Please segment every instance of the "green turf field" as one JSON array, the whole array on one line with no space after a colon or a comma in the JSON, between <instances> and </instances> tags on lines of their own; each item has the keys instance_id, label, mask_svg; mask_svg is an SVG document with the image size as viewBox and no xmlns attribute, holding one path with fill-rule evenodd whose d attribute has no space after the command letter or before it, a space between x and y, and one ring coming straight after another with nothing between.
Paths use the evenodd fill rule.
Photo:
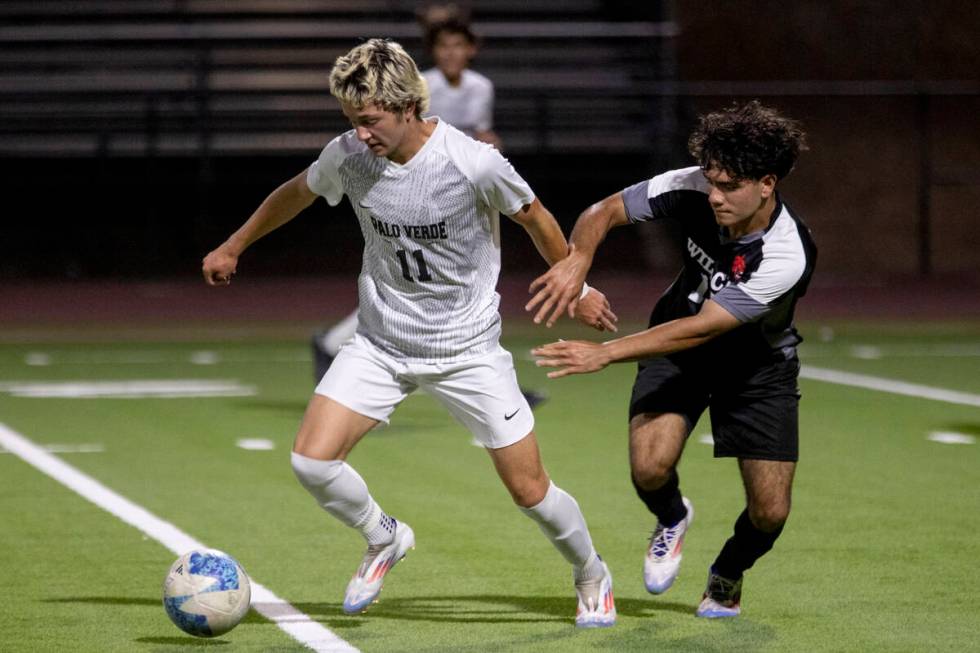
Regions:
<instances>
[{"instance_id":1,"label":"green turf field","mask_svg":"<svg viewBox=\"0 0 980 653\"><path fill-rule=\"evenodd\" d=\"M88 450L54 454L193 537L235 555L253 578L362 651L903 651L976 650L977 609L972 592L980 584L980 445L931 442L933 431L980 438L980 407L803 379L801 455L790 522L774 550L746 575L741 618L717 623L693 618L708 567L728 533L743 501L734 461L712 459L706 420L695 429L680 470L683 490L695 503L697 519L687 537L682 575L667 596L647 596L641 578L642 555L652 520L634 494L628 479L625 416L633 368L624 364L595 375L550 382L526 358L530 346L546 339L529 329L507 339L525 386L546 388L552 398L537 411L537 430L546 466L556 482L579 499L597 545L614 573L619 623L609 630L579 632L572 626L575 603L569 569L531 522L513 507L481 448L427 396L413 396L398 410L391 426L366 437L351 458L384 509L413 525L419 545L389 577L381 601L364 616L347 617L339 610L344 588L363 551L363 541L321 511L295 480L288 462L289 448L312 385L305 337L244 328L229 339L205 330L164 339L160 332L22 335L0 346L0 423L41 445L87 446ZM0 651L300 651L302 646L253 610L238 628L216 640L194 640L171 625L160 604L162 578L176 555L9 453L0 454L0 582ZM805 327L804 364L940 388L980 397L980 325L842 325ZM251 396L196 398L41 398L41 382L149 380L227 380L255 391ZM270 440L272 450L244 450L235 443L244 438Z\"/></svg>"}]
</instances>

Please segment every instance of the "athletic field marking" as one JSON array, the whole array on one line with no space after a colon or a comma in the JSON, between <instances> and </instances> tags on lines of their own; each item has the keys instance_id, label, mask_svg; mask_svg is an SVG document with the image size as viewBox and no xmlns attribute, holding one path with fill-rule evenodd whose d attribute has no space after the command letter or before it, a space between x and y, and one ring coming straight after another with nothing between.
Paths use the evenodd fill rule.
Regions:
<instances>
[{"instance_id":1,"label":"athletic field marking","mask_svg":"<svg viewBox=\"0 0 980 653\"><path fill-rule=\"evenodd\" d=\"M712 433L705 433L698 436L698 442L702 444L709 445L714 445L714 439Z\"/></svg>"},{"instance_id":2,"label":"athletic field marking","mask_svg":"<svg viewBox=\"0 0 980 653\"><path fill-rule=\"evenodd\" d=\"M44 352L29 352L24 357L24 363L29 366L47 366L51 364L51 356Z\"/></svg>"},{"instance_id":3,"label":"athletic field marking","mask_svg":"<svg viewBox=\"0 0 980 653\"><path fill-rule=\"evenodd\" d=\"M22 398L105 398L120 399L214 397L232 397L253 396L257 394L257 390L254 386L241 384L236 380L211 380L174 379L168 380L94 381L22 382L10 382L0 384L0 391Z\"/></svg>"},{"instance_id":4,"label":"athletic field marking","mask_svg":"<svg viewBox=\"0 0 980 653\"><path fill-rule=\"evenodd\" d=\"M51 453L101 453L105 451L104 445L100 443L84 444L53 444L41 446L44 451ZM0 454L10 453L0 445Z\"/></svg>"},{"instance_id":5,"label":"athletic field marking","mask_svg":"<svg viewBox=\"0 0 980 653\"><path fill-rule=\"evenodd\" d=\"M901 395L940 401L954 404L980 407L980 395L956 391L849 372L803 365L800 372L800 377L812 380L822 381L835 384L856 387Z\"/></svg>"},{"instance_id":6,"label":"athletic field marking","mask_svg":"<svg viewBox=\"0 0 980 653\"><path fill-rule=\"evenodd\" d=\"M91 502L151 537L175 554L180 555L192 549L207 548L204 544L136 504L109 489L96 480L48 453L22 435L0 423L0 445L39 470ZM252 607L258 612L305 646L321 653L358 653L356 648L251 578Z\"/></svg>"},{"instance_id":7,"label":"athletic field marking","mask_svg":"<svg viewBox=\"0 0 980 653\"><path fill-rule=\"evenodd\" d=\"M268 439L254 438L244 438L236 441L236 446L246 450L273 450L275 447L274 441Z\"/></svg>"},{"instance_id":8,"label":"athletic field marking","mask_svg":"<svg viewBox=\"0 0 980 653\"><path fill-rule=\"evenodd\" d=\"M210 365L228 363L260 364L275 363L310 363L309 353L295 353L284 349L264 355L246 352L220 352L208 350L199 350L188 353L181 351L149 350L113 351L85 350L52 353L38 351L25 353L24 364L31 366L72 365L134 365L176 363L189 363L197 365Z\"/></svg>"},{"instance_id":9,"label":"athletic field marking","mask_svg":"<svg viewBox=\"0 0 980 653\"><path fill-rule=\"evenodd\" d=\"M865 360L876 360L882 358L883 354L880 347L872 345L858 345L850 348L850 353L852 357Z\"/></svg>"},{"instance_id":10,"label":"athletic field marking","mask_svg":"<svg viewBox=\"0 0 980 653\"><path fill-rule=\"evenodd\" d=\"M200 351L196 351L192 353L189 359L192 364L199 365L212 365L217 364L221 360L219 355L215 351L202 350Z\"/></svg>"},{"instance_id":11,"label":"athletic field marking","mask_svg":"<svg viewBox=\"0 0 980 653\"><path fill-rule=\"evenodd\" d=\"M975 444L976 438L971 435L954 432L933 431L927 437L928 440L946 444Z\"/></svg>"},{"instance_id":12,"label":"athletic field marking","mask_svg":"<svg viewBox=\"0 0 980 653\"><path fill-rule=\"evenodd\" d=\"M891 358L971 358L980 357L980 345L969 343L954 343L938 345L902 345L898 344L881 346L864 344L847 347L825 342L814 342L801 345L802 356L807 359L846 356L868 360Z\"/></svg>"}]
</instances>

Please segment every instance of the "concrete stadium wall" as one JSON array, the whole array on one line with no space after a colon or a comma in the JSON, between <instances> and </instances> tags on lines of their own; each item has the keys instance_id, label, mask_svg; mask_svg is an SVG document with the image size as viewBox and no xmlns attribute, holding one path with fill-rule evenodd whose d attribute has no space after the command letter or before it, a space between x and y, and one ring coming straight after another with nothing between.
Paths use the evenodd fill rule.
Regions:
<instances>
[{"instance_id":1,"label":"concrete stadium wall","mask_svg":"<svg viewBox=\"0 0 980 653\"><path fill-rule=\"evenodd\" d=\"M875 95L875 84L858 85L854 95L803 95L759 97L805 123L811 146L784 187L787 198L814 230L821 248L820 275L863 276L915 275L925 271L936 274L980 276L980 248L976 247L977 207L980 196L980 100L977 71L980 67L980 15L975 4L945 0L924 4L910 1L848 0L778 3L738 0L721 4L680 0L675 4L682 34L678 39L679 77L683 80L762 82L791 79L815 82L908 81L913 89L972 88L972 95ZM692 114L730 104L732 97L698 97L689 102Z\"/></svg>"}]
</instances>

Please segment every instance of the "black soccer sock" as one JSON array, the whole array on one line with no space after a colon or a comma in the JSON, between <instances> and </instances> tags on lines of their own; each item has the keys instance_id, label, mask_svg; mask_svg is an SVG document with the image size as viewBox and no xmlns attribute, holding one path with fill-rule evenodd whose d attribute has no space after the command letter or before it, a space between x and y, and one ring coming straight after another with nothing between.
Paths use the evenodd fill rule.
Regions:
<instances>
[{"instance_id":1,"label":"black soccer sock","mask_svg":"<svg viewBox=\"0 0 980 653\"><path fill-rule=\"evenodd\" d=\"M744 571L752 567L756 560L770 550L783 530L783 526L772 532L768 533L758 529L752 524L746 508L740 515L735 524L733 536L727 540L720 553L712 566L712 570L717 574L725 578L733 580L740 578Z\"/></svg>"},{"instance_id":2,"label":"black soccer sock","mask_svg":"<svg viewBox=\"0 0 980 653\"><path fill-rule=\"evenodd\" d=\"M638 496L658 519L661 524L668 528L677 524L686 516L687 510L682 500L682 496L679 490L679 476L674 468L666 484L655 490L645 490L638 485L635 478L631 474L631 479Z\"/></svg>"}]
</instances>

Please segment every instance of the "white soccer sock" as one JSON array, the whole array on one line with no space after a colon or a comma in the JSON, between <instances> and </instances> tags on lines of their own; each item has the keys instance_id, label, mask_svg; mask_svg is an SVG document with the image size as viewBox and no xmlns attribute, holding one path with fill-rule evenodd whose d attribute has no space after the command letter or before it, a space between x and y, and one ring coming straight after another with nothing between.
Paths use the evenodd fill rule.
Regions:
<instances>
[{"instance_id":1,"label":"white soccer sock","mask_svg":"<svg viewBox=\"0 0 980 653\"><path fill-rule=\"evenodd\" d=\"M359 531L370 544L385 544L391 541L394 535L395 521L383 511L372 498L362 477L347 462L336 460L327 461L310 458L294 452L291 456L292 468L299 481L324 509L343 523Z\"/></svg>"},{"instance_id":2,"label":"white soccer sock","mask_svg":"<svg viewBox=\"0 0 980 653\"><path fill-rule=\"evenodd\" d=\"M342 346L352 339L356 331L358 324L358 313L356 310L327 331L324 335L322 341L323 348L332 356L336 356Z\"/></svg>"},{"instance_id":3,"label":"white soccer sock","mask_svg":"<svg viewBox=\"0 0 980 653\"><path fill-rule=\"evenodd\" d=\"M576 579L581 580L591 577L599 562L584 518L577 503L573 497L552 483L543 500L536 505L529 508L521 507L522 512L538 523L542 531L568 562L574 566Z\"/></svg>"}]
</instances>

